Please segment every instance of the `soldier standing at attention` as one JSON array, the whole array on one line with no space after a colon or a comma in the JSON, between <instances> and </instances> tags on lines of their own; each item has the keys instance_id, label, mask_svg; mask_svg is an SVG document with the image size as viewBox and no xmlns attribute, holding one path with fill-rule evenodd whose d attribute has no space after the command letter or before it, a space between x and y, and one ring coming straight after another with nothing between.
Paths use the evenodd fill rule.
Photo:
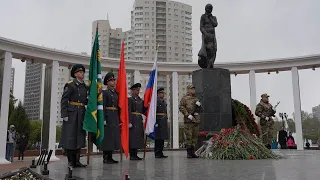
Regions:
<instances>
[{"instance_id":1,"label":"soldier standing at attention","mask_svg":"<svg viewBox=\"0 0 320 180\"><path fill-rule=\"evenodd\" d=\"M156 115L155 134L155 147L154 151L155 155L155 158L166 158L169 156L165 156L163 153L164 144L164 140L168 139L168 125L167 108L167 104L165 100L164 99L164 88L159 88L157 91L157 110Z\"/></svg>"},{"instance_id":2,"label":"soldier standing at attention","mask_svg":"<svg viewBox=\"0 0 320 180\"><path fill-rule=\"evenodd\" d=\"M195 95L195 87L192 85L188 85L187 88L187 95L183 96L180 102L179 109L182 114L183 114L184 118L184 130L186 137L187 153L187 157L190 158L197 158L199 157L195 155L195 146L197 142L199 134L200 113L202 110L201 104L199 100Z\"/></svg>"},{"instance_id":3,"label":"soldier standing at attention","mask_svg":"<svg viewBox=\"0 0 320 180\"><path fill-rule=\"evenodd\" d=\"M262 94L261 97L262 98L259 104L256 106L255 115L259 117L260 119L261 132L262 136L262 140L266 147L270 149L271 149L272 137L273 139L272 132L274 127L274 121L272 117L275 115L276 111L276 109L272 107L272 106L269 102L269 95L265 94Z\"/></svg>"},{"instance_id":4,"label":"soldier standing at attention","mask_svg":"<svg viewBox=\"0 0 320 180\"><path fill-rule=\"evenodd\" d=\"M80 64L77 64L72 67L71 71L71 75L74 79L68 82L64 87L64 91L61 100L61 117L63 118L63 122L60 142L60 146L65 149L67 153L68 163L70 167L85 167L87 166L80 163L80 150L86 146L86 131L83 130L83 124L85 112L85 106L87 103L88 89L87 85L83 82L85 70L84 66Z\"/></svg>"},{"instance_id":5,"label":"soldier standing at attention","mask_svg":"<svg viewBox=\"0 0 320 180\"><path fill-rule=\"evenodd\" d=\"M144 106L144 102L139 96L141 85L140 83L136 83L130 88L131 90L131 96L128 100L129 108L128 106L129 112L129 138L130 156L130 160L141 160L143 159L137 156L138 150L139 149L144 148L144 130L143 119L142 114L147 110Z\"/></svg>"},{"instance_id":6,"label":"soldier standing at attention","mask_svg":"<svg viewBox=\"0 0 320 180\"><path fill-rule=\"evenodd\" d=\"M107 85L107 89L103 91L104 116L104 138L100 149L103 151L103 163L111 164L115 163L119 163L116 161L112 158L113 150L119 150L120 148L120 123L118 107L118 94L115 90L115 80L114 75L111 71L105 76L104 81L104 85Z\"/></svg>"}]
</instances>

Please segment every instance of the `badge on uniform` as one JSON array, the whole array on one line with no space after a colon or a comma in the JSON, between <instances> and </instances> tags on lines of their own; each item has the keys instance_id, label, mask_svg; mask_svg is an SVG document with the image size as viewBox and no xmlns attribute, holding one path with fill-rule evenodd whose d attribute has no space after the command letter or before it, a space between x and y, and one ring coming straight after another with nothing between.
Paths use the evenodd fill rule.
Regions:
<instances>
[{"instance_id":1,"label":"badge on uniform","mask_svg":"<svg viewBox=\"0 0 320 180\"><path fill-rule=\"evenodd\" d=\"M64 89L65 93L68 89L67 85Z\"/></svg>"}]
</instances>

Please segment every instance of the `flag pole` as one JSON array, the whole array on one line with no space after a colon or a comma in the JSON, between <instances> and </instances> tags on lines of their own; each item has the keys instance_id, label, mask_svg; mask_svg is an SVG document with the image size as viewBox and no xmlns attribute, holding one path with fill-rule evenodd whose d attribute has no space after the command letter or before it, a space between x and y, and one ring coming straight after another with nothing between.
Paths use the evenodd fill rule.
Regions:
<instances>
[{"instance_id":1,"label":"flag pole","mask_svg":"<svg viewBox=\"0 0 320 180\"><path fill-rule=\"evenodd\" d=\"M88 133L88 145L87 150L88 148L87 153L87 165L91 164L90 163L90 156L91 152L90 154L91 148L91 133Z\"/></svg>"},{"instance_id":2,"label":"flag pole","mask_svg":"<svg viewBox=\"0 0 320 180\"><path fill-rule=\"evenodd\" d=\"M145 161L146 158L146 148L147 140L148 136L145 136L144 149L144 156L143 157Z\"/></svg>"}]
</instances>

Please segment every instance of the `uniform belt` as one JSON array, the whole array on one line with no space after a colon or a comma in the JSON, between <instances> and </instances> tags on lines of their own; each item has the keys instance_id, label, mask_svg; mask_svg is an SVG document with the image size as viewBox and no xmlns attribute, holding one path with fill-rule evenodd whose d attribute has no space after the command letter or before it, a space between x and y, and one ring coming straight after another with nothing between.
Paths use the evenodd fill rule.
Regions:
<instances>
[{"instance_id":1,"label":"uniform belt","mask_svg":"<svg viewBox=\"0 0 320 180\"><path fill-rule=\"evenodd\" d=\"M156 113L157 116L167 116L167 114L165 113Z\"/></svg>"},{"instance_id":2,"label":"uniform belt","mask_svg":"<svg viewBox=\"0 0 320 180\"><path fill-rule=\"evenodd\" d=\"M131 114L136 115L143 115L141 113L137 112L131 112Z\"/></svg>"},{"instance_id":3,"label":"uniform belt","mask_svg":"<svg viewBox=\"0 0 320 180\"><path fill-rule=\"evenodd\" d=\"M119 109L116 107L105 107L106 110L110 110L117 111Z\"/></svg>"},{"instance_id":4,"label":"uniform belt","mask_svg":"<svg viewBox=\"0 0 320 180\"><path fill-rule=\"evenodd\" d=\"M85 106L85 104L78 102L69 101L69 105L70 104L77 106L81 106L81 107Z\"/></svg>"}]
</instances>

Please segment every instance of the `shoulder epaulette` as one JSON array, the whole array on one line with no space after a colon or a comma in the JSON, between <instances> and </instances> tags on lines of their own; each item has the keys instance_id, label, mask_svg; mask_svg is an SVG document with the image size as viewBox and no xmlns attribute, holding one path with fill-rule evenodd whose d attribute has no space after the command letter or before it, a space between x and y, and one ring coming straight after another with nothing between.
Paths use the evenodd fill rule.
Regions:
<instances>
[{"instance_id":1,"label":"shoulder epaulette","mask_svg":"<svg viewBox=\"0 0 320 180\"><path fill-rule=\"evenodd\" d=\"M108 90L108 88L104 87L103 86L102 90Z\"/></svg>"},{"instance_id":2,"label":"shoulder epaulette","mask_svg":"<svg viewBox=\"0 0 320 180\"><path fill-rule=\"evenodd\" d=\"M69 84L73 82L73 81L72 80L67 83Z\"/></svg>"}]
</instances>

